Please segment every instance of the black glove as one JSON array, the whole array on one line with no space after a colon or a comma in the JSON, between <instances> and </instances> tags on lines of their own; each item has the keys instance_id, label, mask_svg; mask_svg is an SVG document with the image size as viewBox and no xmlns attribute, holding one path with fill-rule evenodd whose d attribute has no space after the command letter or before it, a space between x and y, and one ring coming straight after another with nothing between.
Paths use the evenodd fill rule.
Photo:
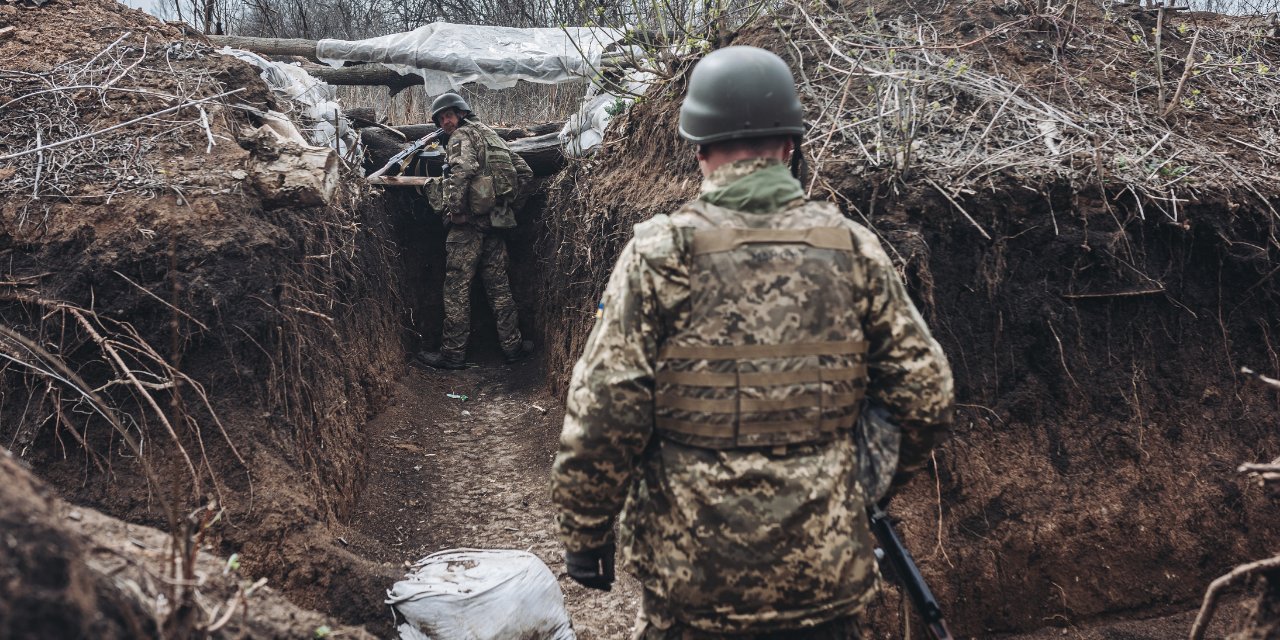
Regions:
<instances>
[{"instance_id":1,"label":"black glove","mask_svg":"<svg viewBox=\"0 0 1280 640\"><path fill-rule=\"evenodd\" d=\"M611 542L602 547L576 552L566 552L565 559L568 574L573 580L586 587L610 592L615 578L615 544Z\"/></svg>"}]
</instances>

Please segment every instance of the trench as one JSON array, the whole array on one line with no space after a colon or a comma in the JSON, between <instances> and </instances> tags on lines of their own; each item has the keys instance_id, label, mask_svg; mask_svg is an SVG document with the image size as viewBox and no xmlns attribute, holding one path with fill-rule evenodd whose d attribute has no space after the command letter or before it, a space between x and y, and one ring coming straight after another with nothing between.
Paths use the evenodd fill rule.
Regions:
<instances>
[{"instance_id":1,"label":"trench","mask_svg":"<svg viewBox=\"0 0 1280 640\"><path fill-rule=\"evenodd\" d=\"M110 429L71 410L65 425L47 418L77 405L43 377L7 366L0 373L0 437L72 503L101 508L130 523L164 524L151 492L170 491L195 507L212 487L224 491L228 517L208 540L211 551L241 556L243 575L266 578L295 602L390 637L384 590L403 573L403 563L447 547L498 546L533 550L559 575L561 568L546 487L566 378L591 323L594 299L633 222L672 209L696 190L693 160L675 134L675 90L637 105L610 127L617 143L588 162L570 164L519 217L520 229L510 236L511 279L524 330L542 344L538 360L511 367L499 363L488 305L476 294L470 370L448 374L409 370L408 353L437 346L440 326L444 228L406 191L367 203L363 193L343 193L342 206L290 207L227 184L261 152L230 143L200 155L205 139L161 148L168 170L207 188L189 198L169 192L51 201L40 226L24 226L27 194L0 199L0 247L8 296L0 305L0 323L46 344L139 423L164 478L152 488ZM1268 460L1280 453L1280 403L1236 374L1240 365L1277 371L1276 200L1237 191L1197 192L1176 226L1145 216L1120 185L1047 184L1000 183L959 201L996 239L984 243L937 194L895 175L837 175L832 194L870 218L901 261L908 285L955 366L962 406L955 437L938 451L937 474L912 484L896 505L904 534L961 635L975 637L1171 638L1183 636L1204 585L1236 564L1274 553L1280 527L1273 501L1233 470L1240 462ZM209 408L194 402L195 384L169 385L164 407L189 403L190 429L168 439L138 394L121 390L92 341L40 299L67 301L99 312L102 326L155 346L212 394ZM124 15L118 2L85 2L74 12L23 13L19 32L0 46L23 60L57 59L114 44L116 23L133 25L138 47L157 24ZM636 584L625 581L611 595L587 591L560 577L582 637L623 638L634 613ZM183 63L250 90L241 97L267 107L269 92L246 65L213 59ZM890 590L870 611L876 637L901 637L898 602ZM217 411L245 461L196 427ZM252 121L238 109L215 121L228 139ZM206 472L185 472L175 449L206 452ZM21 49L41 42L59 45L38 56ZM1224 610L1221 625L1243 617Z\"/></svg>"}]
</instances>

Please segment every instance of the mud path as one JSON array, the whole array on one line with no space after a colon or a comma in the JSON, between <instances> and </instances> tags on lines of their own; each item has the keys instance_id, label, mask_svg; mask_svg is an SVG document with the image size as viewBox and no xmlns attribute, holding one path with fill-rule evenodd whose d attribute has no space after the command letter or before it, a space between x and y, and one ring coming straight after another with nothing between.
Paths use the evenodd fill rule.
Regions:
<instances>
[{"instance_id":1,"label":"mud path","mask_svg":"<svg viewBox=\"0 0 1280 640\"><path fill-rule=\"evenodd\" d=\"M581 588L564 574L562 551L555 537L554 512L549 495L549 475L563 417L563 405L546 394L537 363L506 364L488 360L475 368L449 373L413 369L400 381L391 407L369 424L370 444L368 479L358 516L344 537L354 552L395 569L439 550L468 547L528 550L542 559L557 575L579 637L586 640L626 638L639 600L639 586L626 576L607 594ZM465 401L446 394L467 395Z\"/></svg>"}]
</instances>

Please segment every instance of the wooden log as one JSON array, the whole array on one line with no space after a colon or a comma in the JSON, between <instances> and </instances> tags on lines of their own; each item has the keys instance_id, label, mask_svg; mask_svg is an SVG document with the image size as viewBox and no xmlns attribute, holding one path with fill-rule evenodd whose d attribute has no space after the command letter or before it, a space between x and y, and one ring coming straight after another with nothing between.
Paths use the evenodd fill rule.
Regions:
<instances>
[{"instance_id":1,"label":"wooden log","mask_svg":"<svg viewBox=\"0 0 1280 640\"><path fill-rule=\"evenodd\" d=\"M373 65L366 65L338 68L333 68L315 65L307 65L303 68L313 76L331 85L364 86L387 86L393 94L410 87L423 85L423 81L420 76L413 74L404 75L381 66Z\"/></svg>"},{"instance_id":2,"label":"wooden log","mask_svg":"<svg viewBox=\"0 0 1280 640\"><path fill-rule=\"evenodd\" d=\"M557 132L513 141L509 145L512 151L523 157L537 176L547 176L556 173L564 166L566 159Z\"/></svg>"},{"instance_id":3,"label":"wooden log","mask_svg":"<svg viewBox=\"0 0 1280 640\"><path fill-rule=\"evenodd\" d=\"M560 131L565 123L545 123L526 127L517 127L513 128L490 126L502 139L509 141L537 136ZM393 128L411 140L417 139L434 132L437 127L433 124L400 125Z\"/></svg>"},{"instance_id":4,"label":"wooden log","mask_svg":"<svg viewBox=\"0 0 1280 640\"><path fill-rule=\"evenodd\" d=\"M319 62L316 56L316 49L317 41L301 39L284 39L240 36L208 35L207 37L212 44L251 51L260 55L297 56Z\"/></svg>"},{"instance_id":5,"label":"wooden log","mask_svg":"<svg viewBox=\"0 0 1280 640\"><path fill-rule=\"evenodd\" d=\"M527 161L536 176L551 176L564 166L565 158L556 132L544 135L516 140L510 143L509 147ZM406 142L394 137L382 130L374 128L365 128L360 130L362 140L366 147L366 171L372 171L381 167L393 156L405 147Z\"/></svg>"},{"instance_id":6,"label":"wooden log","mask_svg":"<svg viewBox=\"0 0 1280 640\"><path fill-rule=\"evenodd\" d=\"M403 75L380 66L353 61L346 63L353 66L334 69L326 66L306 66L306 70L314 76L332 85L386 86L396 93L405 88L421 84L421 77L412 74ZM317 40L281 39L239 36L207 35L208 40L216 46L227 46L269 56L299 56L319 64L316 54ZM616 54L605 54L599 66L601 70L624 68L632 65L627 57Z\"/></svg>"},{"instance_id":7,"label":"wooden log","mask_svg":"<svg viewBox=\"0 0 1280 640\"><path fill-rule=\"evenodd\" d=\"M392 186L415 187L425 186L432 178L423 176L371 176L366 179L369 184L374 185Z\"/></svg>"}]
</instances>

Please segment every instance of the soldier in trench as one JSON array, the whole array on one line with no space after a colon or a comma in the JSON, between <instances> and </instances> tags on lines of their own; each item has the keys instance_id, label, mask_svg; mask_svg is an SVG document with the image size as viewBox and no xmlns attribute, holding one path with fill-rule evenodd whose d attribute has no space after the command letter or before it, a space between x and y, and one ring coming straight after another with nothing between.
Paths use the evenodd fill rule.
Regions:
<instances>
[{"instance_id":1,"label":"soldier in trench","mask_svg":"<svg viewBox=\"0 0 1280 640\"><path fill-rule=\"evenodd\" d=\"M500 344L507 362L515 362L533 352L533 342L522 339L507 272L508 257L505 239L499 232L516 227L515 213L522 207L533 173L525 160L511 150L499 136L475 116L467 102L456 93L444 93L432 103L432 120L450 138L446 148L447 175L433 187L439 190L431 202L449 226L446 242L446 273L444 285L444 322L440 352L420 352L416 358L419 363L439 369L462 369L470 332L471 286L478 268L496 321Z\"/></svg>"},{"instance_id":2,"label":"soldier in trench","mask_svg":"<svg viewBox=\"0 0 1280 640\"><path fill-rule=\"evenodd\" d=\"M585 350L573 371L552 488L569 577L590 588L609 590L614 579L615 545L620 543L622 564L639 578L644 594L633 637L646 639L751 638L857 639L859 614L875 594L875 563L853 430L862 410L882 412L902 429L902 449L893 484L897 487L923 466L950 423L954 399L950 366L910 299L876 236L827 202L809 202L789 166L805 128L791 71L779 56L754 47L731 47L711 53L694 68L680 114L680 134L693 143L704 180L699 197L672 213L638 224L613 269Z\"/></svg>"}]
</instances>

